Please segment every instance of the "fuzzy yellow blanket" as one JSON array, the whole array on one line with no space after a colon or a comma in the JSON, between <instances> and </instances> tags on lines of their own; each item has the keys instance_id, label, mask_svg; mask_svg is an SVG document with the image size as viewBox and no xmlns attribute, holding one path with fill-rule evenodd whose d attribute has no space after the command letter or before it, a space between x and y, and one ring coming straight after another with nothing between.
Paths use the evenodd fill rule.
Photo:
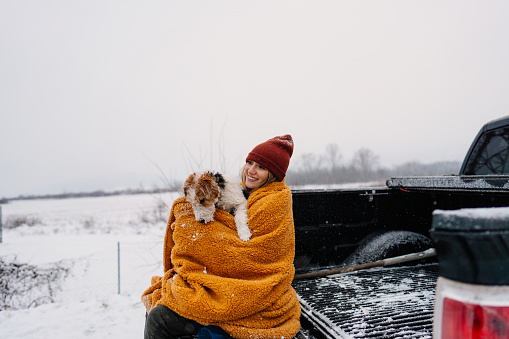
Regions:
<instances>
[{"instance_id":1,"label":"fuzzy yellow blanket","mask_svg":"<svg viewBox=\"0 0 509 339\"><path fill-rule=\"evenodd\" d=\"M166 230L164 249L164 277L152 276L152 285L142 294L142 300L148 311L158 304L165 305L186 318L194 320L203 325L213 325L220 326L233 337L242 339L263 338L293 338L300 328L300 306L295 292L291 285L294 275L295 238L293 220L291 190L282 182L276 182L252 192L248 200L248 215L252 238L247 242L241 241L238 237L233 216L221 210L216 211L214 221L203 225L194 219L191 205L181 197L174 201Z\"/></svg>"}]
</instances>

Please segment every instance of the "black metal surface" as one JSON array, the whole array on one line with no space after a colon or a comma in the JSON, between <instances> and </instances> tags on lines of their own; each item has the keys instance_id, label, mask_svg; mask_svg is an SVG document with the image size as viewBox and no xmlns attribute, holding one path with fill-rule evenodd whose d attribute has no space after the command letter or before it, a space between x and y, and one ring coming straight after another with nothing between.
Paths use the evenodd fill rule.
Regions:
<instances>
[{"instance_id":1,"label":"black metal surface","mask_svg":"<svg viewBox=\"0 0 509 339\"><path fill-rule=\"evenodd\" d=\"M438 263L421 265L371 269L317 279L296 281L293 284L298 294L301 303L303 315L327 337L336 338L432 338L432 323L435 288L438 275Z\"/></svg>"},{"instance_id":2,"label":"black metal surface","mask_svg":"<svg viewBox=\"0 0 509 339\"><path fill-rule=\"evenodd\" d=\"M429 231L432 226L432 214L434 210L454 210L462 208L491 207L509 206L509 188L503 191L475 190L457 190L449 188L434 189L410 188L378 188L371 190L362 189L352 190L292 191L296 242L295 265L297 273L304 273L343 265L345 260L369 237L375 234L392 230L413 232L429 237Z\"/></svg>"},{"instance_id":3,"label":"black metal surface","mask_svg":"<svg viewBox=\"0 0 509 339\"><path fill-rule=\"evenodd\" d=\"M381 226L377 224L378 206L380 198L372 199L364 195L372 190L345 191L341 190L323 190L319 191L292 191L293 205L293 213L296 236L296 244L295 267L298 272L303 272L324 267L340 265L355 249L364 238L377 230Z\"/></svg>"}]
</instances>

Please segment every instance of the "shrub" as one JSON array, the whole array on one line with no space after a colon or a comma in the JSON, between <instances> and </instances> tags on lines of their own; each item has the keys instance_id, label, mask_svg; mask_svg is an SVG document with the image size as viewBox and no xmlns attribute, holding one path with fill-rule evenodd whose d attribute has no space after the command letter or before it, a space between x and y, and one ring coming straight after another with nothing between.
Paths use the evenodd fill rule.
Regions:
<instances>
[{"instance_id":1,"label":"shrub","mask_svg":"<svg viewBox=\"0 0 509 339\"><path fill-rule=\"evenodd\" d=\"M0 311L22 309L39 306L39 305L53 302L57 291L60 290L62 281L67 277L70 271L69 264L62 261L50 264L45 267L41 267L24 263L20 263L15 260L8 262L3 258L0 258Z\"/></svg>"},{"instance_id":2,"label":"shrub","mask_svg":"<svg viewBox=\"0 0 509 339\"><path fill-rule=\"evenodd\" d=\"M23 215L16 215L14 216L10 216L6 217L5 224L4 222L3 227L6 229L12 229L25 225L29 226L33 226L42 223L40 219L36 217Z\"/></svg>"}]
</instances>

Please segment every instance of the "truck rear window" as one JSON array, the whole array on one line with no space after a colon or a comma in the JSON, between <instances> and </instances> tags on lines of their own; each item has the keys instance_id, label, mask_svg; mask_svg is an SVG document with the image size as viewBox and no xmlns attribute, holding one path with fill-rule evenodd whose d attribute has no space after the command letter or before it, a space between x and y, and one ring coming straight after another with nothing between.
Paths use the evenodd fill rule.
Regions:
<instances>
[{"instance_id":1,"label":"truck rear window","mask_svg":"<svg viewBox=\"0 0 509 339\"><path fill-rule=\"evenodd\" d=\"M473 150L471 155L465 168L465 174L470 175L509 174L509 130L504 128L499 129L488 132L481 136Z\"/></svg>"}]
</instances>

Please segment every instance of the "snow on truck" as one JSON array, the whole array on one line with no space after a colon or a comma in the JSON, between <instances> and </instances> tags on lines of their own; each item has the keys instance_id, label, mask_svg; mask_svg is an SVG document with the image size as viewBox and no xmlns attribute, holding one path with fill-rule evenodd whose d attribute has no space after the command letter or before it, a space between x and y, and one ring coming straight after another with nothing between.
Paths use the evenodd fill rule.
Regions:
<instances>
[{"instance_id":1,"label":"snow on truck","mask_svg":"<svg viewBox=\"0 0 509 339\"><path fill-rule=\"evenodd\" d=\"M293 191L293 206L296 237L295 278L293 285L297 292L302 306L302 328L297 337L304 338L509 338L509 206L509 116L486 124L475 138L464 160L459 175L424 177L400 177L388 179L386 187L365 189Z\"/></svg>"}]
</instances>

